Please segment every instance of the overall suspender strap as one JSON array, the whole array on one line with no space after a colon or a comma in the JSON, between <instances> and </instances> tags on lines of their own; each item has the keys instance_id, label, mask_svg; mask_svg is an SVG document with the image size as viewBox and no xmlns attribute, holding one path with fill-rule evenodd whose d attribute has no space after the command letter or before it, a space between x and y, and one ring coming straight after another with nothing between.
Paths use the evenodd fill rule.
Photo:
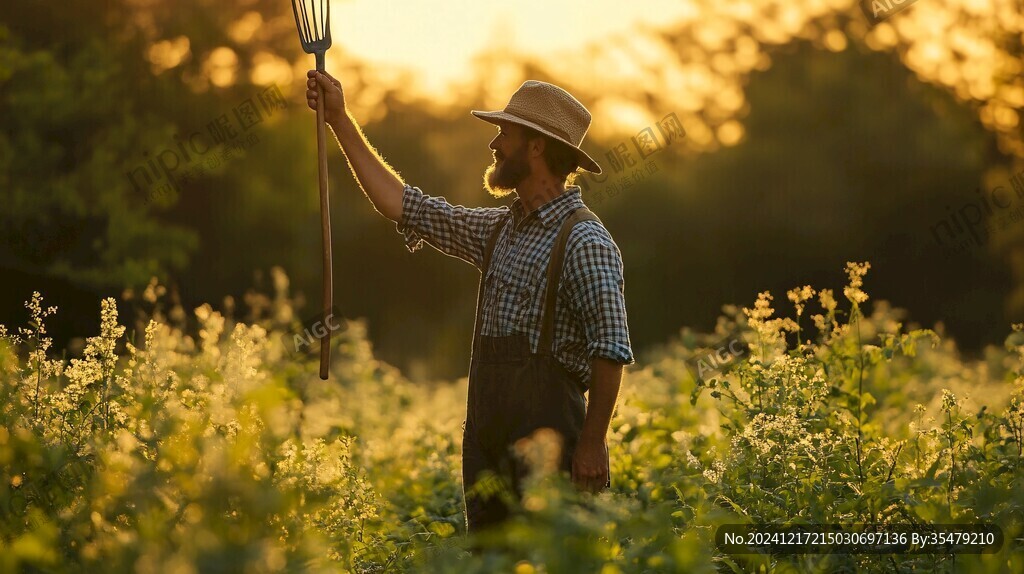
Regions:
<instances>
[{"instance_id":1,"label":"overall suspender strap","mask_svg":"<svg viewBox=\"0 0 1024 574\"><path fill-rule=\"evenodd\" d=\"M585 221L601 221L588 207L580 207L566 218L555 241L548 265L545 298L541 321L542 326L537 353L554 355L553 338L557 296L564 259L564 254L569 234L572 228L578 223Z\"/></svg>"},{"instance_id":2,"label":"overall suspender strap","mask_svg":"<svg viewBox=\"0 0 1024 574\"><path fill-rule=\"evenodd\" d=\"M481 277L478 292L473 340L473 347L475 348L477 339L482 322L482 305L484 293L484 285L489 268L492 255L498 237L506 222L501 220L496 226L488 240L483 255L483 264L481 268Z\"/></svg>"}]
</instances>

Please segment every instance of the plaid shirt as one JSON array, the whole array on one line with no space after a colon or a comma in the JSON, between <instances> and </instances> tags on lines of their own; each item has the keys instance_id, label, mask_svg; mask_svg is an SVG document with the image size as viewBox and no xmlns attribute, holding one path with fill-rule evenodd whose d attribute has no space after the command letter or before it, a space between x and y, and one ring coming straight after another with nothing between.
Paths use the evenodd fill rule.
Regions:
<instances>
[{"instance_id":1,"label":"plaid shirt","mask_svg":"<svg viewBox=\"0 0 1024 574\"><path fill-rule=\"evenodd\" d=\"M445 198L425 195L419 188L405 185L401 221L396 224L410 252L418 251L424 241L445 254L482 267L486 243L497 224L504 226L497 239L485 282L481 313L481 335L505 336L515 333L528 334L532 352L536 352L540 335L543 298L546 287L546 269L560 225L574 209L584 206L579 186L572 186L556 198L527 215L521 200L517 197L511 205L493 208L453 206ZM628 332L624 295L623 265L619 249L606 229L597 221L585 221L574 226L567 239L563 271L557 299L553 339L556 358L585 384L590 384L590 361L595 355L626 365L634 363Z\"/></svg>"}]
</instances>

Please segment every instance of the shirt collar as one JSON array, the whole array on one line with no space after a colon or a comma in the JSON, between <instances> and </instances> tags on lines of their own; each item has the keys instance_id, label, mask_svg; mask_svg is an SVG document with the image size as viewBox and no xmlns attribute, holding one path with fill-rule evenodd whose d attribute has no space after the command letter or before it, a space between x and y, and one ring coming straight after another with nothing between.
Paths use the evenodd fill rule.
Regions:
<instances>
[{"instance_id":1,"label":"shirt collar","mask_svg":"<svg viewBox=\"0 0 1024 574\"><path fill-rule=\"evenodd\" d=\"M581 188L573 184L558 196L536 209L535 212L546 229L562 221L567 214L584 205L581 196ZM510 206L513 216L514 225L518 225L527 215L522 199L517 197Z\"/></svg>"}]
</instances>

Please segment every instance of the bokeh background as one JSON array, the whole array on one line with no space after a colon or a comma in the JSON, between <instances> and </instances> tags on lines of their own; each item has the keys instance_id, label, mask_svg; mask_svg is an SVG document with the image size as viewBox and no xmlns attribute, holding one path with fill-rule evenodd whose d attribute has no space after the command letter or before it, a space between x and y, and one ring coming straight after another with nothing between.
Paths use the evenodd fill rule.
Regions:
<instances>
[{"instance_id":1,"label":"bokeh background","mask_svg":"<svg viewBox=\"0 0 1024 574\"><path fill-rule=\"evenodd\" d=\"M373 144L410 184L464 206L499 206L480 186L494 127L470 117L469 109L500 109L524 79L544 79L568 89L594 113L584 146L610 173L604 182L582 179L585 200L610 229L624 256L630 335L638 353L687 327L709 331L725 303L751 304L759 291L841 283L845 261L871 261L871 296L908 309L910 321L947 333L967 355L1002 341L1011 322L1024 319L1024 209L1024 145L1020 116L1024 101L1024 0L923 0L872 28L855 1L707 0L642 2L525 0L519 2L334 0L328 70L344 84L350 106ZM22 304L37 289L62 310L52 329L59 349L97 331L99 298L136 294L156 276L188 310L205 303L241 316L256 292L273 292L271 268L280 266L312 317L319 300L320 256L314 115L303 103L304 77L314 60L301 52L289 3L284 0L71 0L57 4L28 1L5 5L0 22L0 324L23 324L29 314ZM478 271L431 249L408 253L393 223L377 214L356 185L332 137L330 159L337 306L347 318L363 318L376 355L415 379L463 376L467 370ZM632 139L674 116L686 132L642 159Z\"/></svg>"}]
</instances>

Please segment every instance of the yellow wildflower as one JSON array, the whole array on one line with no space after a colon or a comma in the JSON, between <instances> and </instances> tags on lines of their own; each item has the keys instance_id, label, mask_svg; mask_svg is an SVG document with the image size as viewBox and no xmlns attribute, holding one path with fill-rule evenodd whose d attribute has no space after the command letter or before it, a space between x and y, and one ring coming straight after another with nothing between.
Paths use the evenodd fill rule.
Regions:
<instances>
[{"instance_id":1,"label":"yellow wildflower","mask_svg":"<svg viewBox=\"0 0 1024 574\"><path fill-rule=\"evenodd\" d=\"M865 262L861 264L853 262L847 262L846 270L849 278L849 285L844 288L844 294L848 300L857 305L861 304L868 299L868 296L861 288L863 284L863 279L870 267L870 262Z\"/></svg>"}]
</instances>

